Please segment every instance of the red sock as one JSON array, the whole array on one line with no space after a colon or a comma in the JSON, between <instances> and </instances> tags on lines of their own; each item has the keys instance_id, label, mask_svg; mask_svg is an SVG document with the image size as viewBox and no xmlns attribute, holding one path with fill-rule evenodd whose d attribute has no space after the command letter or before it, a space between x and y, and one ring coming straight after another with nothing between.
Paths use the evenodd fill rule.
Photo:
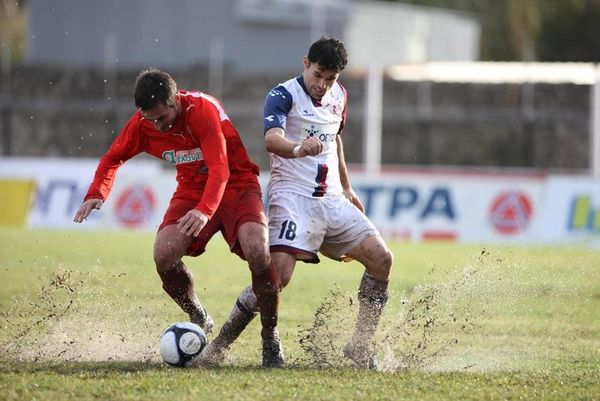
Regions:
<instances>
[{"instance_id":1,"label":"red sock","mask_svg":"<svg viewBox=\"0 0 600 401\"><path fill-rule=\"evenodd\" d=\"M189 314L195 314L199 313L200 305L194 291L194 280L191 273L184 263L180 261L176 266L169 270L164 272L158 272L163 284L163 288L168 295L181 307L183 311Z\"/></svg>"},{"instance_id":2,"label":"red sock","mask_svg":"<svg viewBox=\"0 0 600 401\"><path fill-rule=\"evenodd\" d=\"M261 274L252 273L252 286L257 299L257 304L261 317L262 328L271 331L277 327L278 318L279 296L279 275L275 268L271 265L267 271Z\"/></svg>"}]
</instances>

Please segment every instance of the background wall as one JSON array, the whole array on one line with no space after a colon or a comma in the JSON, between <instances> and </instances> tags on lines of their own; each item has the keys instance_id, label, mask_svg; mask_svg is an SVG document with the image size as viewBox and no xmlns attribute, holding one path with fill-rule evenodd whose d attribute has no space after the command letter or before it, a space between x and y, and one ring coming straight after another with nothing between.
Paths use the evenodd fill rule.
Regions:
<instances>
[{"instance_id":1,"label":"background wall","mask_svg":"<svg viewBox=\"0 0 600 401\"><path fill-rule=\"evenodd\" d=\"M409 82L385 80L383 84L382 137L382 162L388 165L436 165L522 167L567 170L583 170L589 166L589 146L590 86L570 84L496 84ZM10 98L0 98L0 122L4 134L0 143L0 154L15 156L97 157L102 154L134 110L132 95L133 83L138 70L120 70L113 73L94 69L58 69L20 67L12 70L11 75L0 80L0 85L11 92ZM301 66L299 62L297 68L277 74L229 75L217 96L221 99L249 149L251 156L264 169L268 168L268 156L265 150L262 132L262 108L266 94L274 85L301 73ZM354 164L362 163L365 81L346 71L339 80L349 91L348 122L344 137L348 161ZM209 90L209 76L205 67L171 70L181 88Z\"/></svg>"}]
</instances>

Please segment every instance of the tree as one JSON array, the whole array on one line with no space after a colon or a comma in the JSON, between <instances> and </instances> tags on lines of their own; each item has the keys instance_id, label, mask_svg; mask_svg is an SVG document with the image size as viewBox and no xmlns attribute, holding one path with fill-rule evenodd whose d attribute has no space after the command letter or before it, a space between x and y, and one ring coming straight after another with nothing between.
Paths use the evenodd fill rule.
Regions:
<instances>
[{"instance_id":1,"label":"tree","mask_svg":"<svg viewBox=\"0 0 600 401\"><path fill-rule=\"evenodd\" d=\"M25 18L22 9L23 5L23 1L7 0L0 0L0 59L5 63L10 63L14 60L18 60L22 59L24 46L25 24Z\"/></svg>"},{"instance_id":2,"label":"tree","mask_svg":"<svg viewBox=\"0 0 600 401\"><path fill-rule=\"evenodd\" d=\"M545 11L538 40L538 51L539 59L545 61L575 61L600 62L600 44L598 40L600 36L600 0L545 0Z\"/></svg>"},{"instance_id":3,"label":"tree","mask_svg":"<svg viewBox=\"0 0 600 401\"><path fill-rule=\"evenodd\" d=\"M503 61L577 61L600 62L600 23L600 0L401 0L389 0L404 3L472 12L480 21L482 29L480 56L482 60Z\"/></svg>"}]
</instances>

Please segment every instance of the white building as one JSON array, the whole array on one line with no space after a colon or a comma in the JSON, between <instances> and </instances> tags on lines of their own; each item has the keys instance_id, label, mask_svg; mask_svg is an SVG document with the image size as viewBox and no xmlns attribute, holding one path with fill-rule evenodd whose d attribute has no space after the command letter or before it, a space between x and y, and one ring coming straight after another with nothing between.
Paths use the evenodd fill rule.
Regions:
<instances>
[{"instance_id":1,"label":"white building","mask_svg":"<svg viewBox=\"0 0 600 401\"><path fill-rule=\"evenodd\" d=\"M371 1L332 0L172 0L167 2L160 0L28 0L26 4L27 24L26 63L37 65L136 68L151 65L163 68L182 67L199 64L231 67L234 71L247 73L296 70L310 43L324 34L341 38L348 45L353 65L363 65L372 61L383 64L393 64L432 61L473 61L478 59L480 23L470 14L403 4Z\"/></svg>"}]
</instances>

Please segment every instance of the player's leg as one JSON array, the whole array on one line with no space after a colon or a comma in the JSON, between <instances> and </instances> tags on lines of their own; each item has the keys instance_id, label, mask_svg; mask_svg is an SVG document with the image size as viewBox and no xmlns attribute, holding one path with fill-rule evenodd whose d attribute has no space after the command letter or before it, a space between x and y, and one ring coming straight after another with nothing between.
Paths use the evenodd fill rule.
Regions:
<instances>
[{"instance_id":1,"label":"player's leg","mask_svg":"<svg viewBox=\"0 0 600 401\"><path fill-rule=\"evenodd\" d=\"M365 269L358 291L359 305L355 331L351 340L344 350L345 354L356 362L359 366L375 368L374 351L372 341L379 322L382 311L387 299L388 280L392 262L392 255L374 226L362 212L343 197L326 199L327 220L330 224L323 244L320 249L321 253L336 260L356 260L363 264Z\"/></svg>"},{"instance_id":2,"label":"player's leg","mask_svg":"<svg viewBox=\"0 0 600 401\"><path fill-rule=\"evenodd\" d=\"M181 259L195 238L186 235L180 232L175 224L171 224L165 226L160 229L155 240L154 251L154 259L157 271L162 281L164 290L181 308L185 312L189 315L191 321L202 327L205 331L210 332L212 328L213 324L212 320L200 303L195 292L193 275Z\"/></svg>"},{"instance_id":3,"label":"player's leg","mask_svg":"<svg viewBox=\"0 0 600 401\"><path fill-rule=\"evenodd\" d=\"M271 262L271 258L268 248L267 227L255 222L246 222L238 228L238 241L249 264L252 277L252 289L256 299L256 305L260 314L262 327L261 333L263 348L263 367L284 367L284 358L277 327L279 300L279 280L278 271Z\"/></svg>"},{"instance_id":4,"label":"player's leg","mask_svg":"<svg viewBox=\"0 0 600 401\"><path fill-rule=\"evenodd\" d=\"M252 277L252 285L261 319L263 330L269 331L275 329L277 324L279 297L279 283L278 272L272 267L270 254L268 249L267 228L259 223L253 222L246 222L241 225L238 230L238 241L245 257L249 265Z\"/></svg>"},{"instance_id":5,"label":"player's leg","mask_svg":"<svg viewBox=\"0 0 600 401\"><path fill-rule=\"evenodd\" d=\"M256 296L253 290L252 285L248 285L240 294L231 310L227 320L221 328L218 334L212 342L208 344L204 353L202 363L209 365L221 365L227 358L226 354L232 344L241 334L250 322L257 316L259 309ZM294 255L279 252L271 253L271 263L278 272L280 276L279 283L281 289L288 284L292 276L296 260Z\"/></svg>"},{"instance_id":6,"label":"player's leg","mask_svg":"<svg viewBox=\"0 0 600 401\"><path fill-rule=\"evenodd\" d=\"M315 249L315 247L307 245L304 238L300 235L296 239L296 231L303 233L309 231L316 232L316 230L296 230L298 224L302 225L299 218L300 214L297 209L306 210L302 205L298 206L293 199L293 194L283 194L279 193L270 199L269 220L269 243L276 246L275 250L271 245L271 265L279 274L279 285L281 289L289 283L296 261L296 255L311 261L317 261L316 252L303 251L303 249ZM211 353L215 355L214 360L218 363L222 354L235 340L256 315L259 309L256 295L250 285L241 293L231 311L228 319L213 342L207 346L206 357L206 363L211 363ZM247 242L245 246L250 249L243 253L252 253L251 248L261 249L263 242L262 236L253 235L247 235ZM252 238L259 238L260 246L252 245ZM285 235L281 236L282 224L286 225ZM257 206L262 211L262 202ZM314 235L310 237L319 239ZM247 258L251 264L251 259ZM247 204L251 202L243 202Z\"/></svg>"},{"instance_id":7,"label":"player's leg","mask_svg":"<svg viewBox=\"0 0 600 401\"><path fill-rule=\"evenodd\" d=\"M388 288L389 276L393 260L393 255L379 235L374 235L366 239L359 245L347 253L349 257L362 263L365 267L358 291L359 306L354 333L351 340L344 349L345 354L362 367L377 369L374 353L373 340L382 313L388 298Z\"/></svg>"},{"instance_id":8,"label":"player's leg","mask_svg":"<svg viewBox=\"0 0 600 401\"><path fill-rule=\"evenodd\" d=\"M217 348L228 349L231 345L239 336L251 321L257 316L259 309L256 296L253 290L252 285L248 285L240 294L231 310L228 318L222 327L217 336L208 346L212 348ZM271 253L272 266L279 271L280 278L279 279L280 290L284 288L290 281L296 261L294 255L279 252Z\"/></svg>"}]
</instances>

